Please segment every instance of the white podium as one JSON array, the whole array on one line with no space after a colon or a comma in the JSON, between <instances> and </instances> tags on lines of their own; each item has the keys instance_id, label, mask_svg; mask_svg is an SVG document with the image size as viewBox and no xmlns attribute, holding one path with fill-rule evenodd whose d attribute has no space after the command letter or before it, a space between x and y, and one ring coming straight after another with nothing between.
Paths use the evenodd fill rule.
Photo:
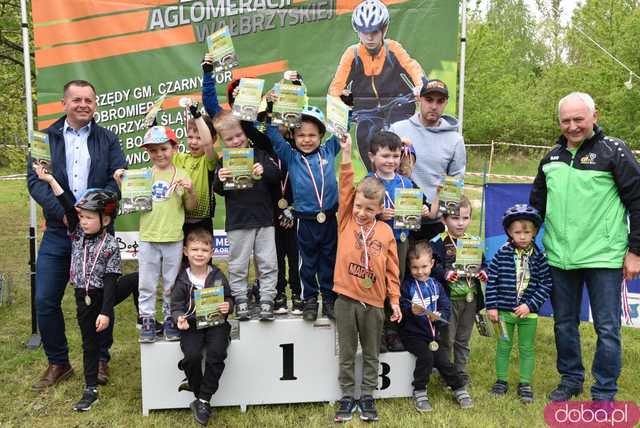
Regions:
<instances>
[{"instance_id":1,"label":"white podium","mask_svg":"<svg viewBox=\"0 0 640 428\"><path fill-rule=\"evenodd\" d=\"M239 323L239 338L232 340L229 346L225 369L221 379L219 389L212 399L212 406L240 406L242 411L249 405L312 402L333 402L340 398L336 333L334 323L314 324L293 317L278 319L272 322L262 322L255 320ZM191 391L179 391L178 387L186 380L185 373L178 369L178 363L183 356L178 342L160 341L152 344L141 344L142 411L146 417L152 409L188 408L189 404L194 398ZM407 397L412 395L412 375L416 358L407 352L380 354L379 384L375 396L379 398ZM361 373L361 354L358 354L356 373Z\"/></svg>"}]
</instances>

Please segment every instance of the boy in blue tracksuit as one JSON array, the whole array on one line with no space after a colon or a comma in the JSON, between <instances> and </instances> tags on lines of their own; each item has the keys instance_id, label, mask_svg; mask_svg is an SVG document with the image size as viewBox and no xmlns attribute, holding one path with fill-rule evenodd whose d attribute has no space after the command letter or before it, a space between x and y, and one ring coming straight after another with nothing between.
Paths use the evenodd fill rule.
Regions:
<instances>
[{"instance_id":1,"label":"boy in blue tracksuit","mask_svg":"<svg viewBox=\"0 0 640 428\"><path fill-rule=\"evenodd\" d=\"M440 283L430 276L434 265L432 247L426 241L418 241L409 249L407 257L410 273L402 283L400 291L400 304L403 316L400 328L400 336L406 350L416 357L413 385L414 389L413 395L415 408L421 412L428 412L433 409L427 398L427 387L432 368L436 367L446 383L453 391L456 399L462 408L472 407L473 403L464 385L464 381L451 363L450 358L441 345L441 330L446 324L450 310L450 302L444 289Z\"/></svg>"},{"instance_id":2,"label":"boy in blue tracksuit","mask_svg":"<svg viewBox=\"0 0 640 428\"><path fill-rule=\"evenodd\" d=\"M302 285L302 297L304 301L303 318L308 321L316 321L318 306L318 290L323 296L323 314L329 318L334 319L333 306L336 294L332 291L334 269L337 245L337 219L338 193L335 169L335 160L340 148L338 137L333 136L324 143L320 144L326 130L323 113L316 107L308 106L303 110L300 127L294 130L295 149L284 139L277 127L272 125L267 128L267 134L278 157L288 170L293 194L294 213L298 220L297 233L300 258L300 278Z\"/></svg>"}]
</instances>

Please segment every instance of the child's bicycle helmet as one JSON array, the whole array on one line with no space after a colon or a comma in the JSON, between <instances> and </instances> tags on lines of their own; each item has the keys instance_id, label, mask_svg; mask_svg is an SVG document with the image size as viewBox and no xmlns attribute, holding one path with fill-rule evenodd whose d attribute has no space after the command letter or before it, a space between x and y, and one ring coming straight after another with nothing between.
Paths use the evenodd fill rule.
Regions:
<instances>
[{"instance_id":1,"label":"child's bicycle helmet","mask_svg":"<svg viewBox=\"0 0 640 428\"><path fill-rule=\"evenodd\" d=\"M370 33L382 30L389 25L389 13L387 7L380 0L363 0L354 10L352 16L352 25L355 32Z\"/></svg>"},{"instance_id":2,"label":"child's bicycle helmet","mask_svg":"<svg viewBox=\"0 0 640 428\"><path fill-rule=\"evenodd\" d=\"M310 118L319 127L320 135L324 135L326 131L326 127L324 123L324 115L322 111L318 107L312 106L307 106L303 108L301 115L302 115L302 118Z\"/></svg>"},{"instance_id":3,"label":"child's bicycle helmet","mask_svg":"<svg viewBox=\"0 0 640 428\"><path fill-rule=\"evenodd\" d=\"M507 230L514 221L519 220L528 220L534 223L537 229L539 229L543 221L541 216L538 210L534 208L527 204L515 204L506 211L503 217L502 222L505 232L508 233Z\"/></svg>"},{"instance_id":4,"label":"child's bicycle helmet","mask_svg":"<svg viewBox=\"0 0 640 428\"><path fill-rule=\"evenodd\" d=\"M85 192L75 204L76 208L84 209L90 211L97 212L102 215L106 215L113 218L117 212L118 208L118 202L117 197L113 192L103 189L97 188L93 188L85 191Z\"/></svg>"}]
</instances>

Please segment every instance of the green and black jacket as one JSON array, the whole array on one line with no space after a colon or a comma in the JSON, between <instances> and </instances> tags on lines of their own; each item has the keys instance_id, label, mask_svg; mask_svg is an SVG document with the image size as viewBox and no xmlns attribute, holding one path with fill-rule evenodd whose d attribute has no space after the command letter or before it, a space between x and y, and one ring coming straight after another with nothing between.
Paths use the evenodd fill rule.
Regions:
<instances>
[{"instance_id":1,"label":"green and black jacket","mask_svg":"<svg viewBox=\"0 0 640 428\"><path fill-rule=\"evenodd\" d=\"M585 268L621 268L628 248L640 250L640 167L633 154L622 140L605 136L601 128L594 126L594 135L580 144L574 156L567 148L567 140L563 135L551 150L541 161L530 197L530 204L540 211L545 221L545 234L543 240L549 265L565 270Z\"/></svg>"}]
</instances>

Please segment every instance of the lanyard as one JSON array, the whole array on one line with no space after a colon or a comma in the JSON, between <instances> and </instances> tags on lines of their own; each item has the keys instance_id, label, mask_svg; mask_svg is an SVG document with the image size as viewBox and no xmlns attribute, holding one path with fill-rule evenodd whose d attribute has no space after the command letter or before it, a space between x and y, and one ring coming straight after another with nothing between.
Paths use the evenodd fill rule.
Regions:
<instances>
[{"instance_id":1,"label":"lanyard","mask_svg":"<svg viewBox=\"0 0 640 428\"><path fill-rule=\"evenodd\" d=\"M419 282L414 279L414 281L424 308L429 309L424 299L421 291ZM435 340L436 334L436 330L428 315L426 315L429 327L432 334L433 339ZM430 287L428 280L425 284L429 290L431 300L430 304L433 303L433 298L436 292ZM433 309L436 309L435 304Z\"/></svg>"},{"instance_id":2,"label":"lanyard","mask_svg":"<svg viewBox=\"0 0 640 428\"><path fill-rule=\"evenodd\" d=\"M282 197L284 198L289 175L289 174L288 170L285 176L284 181L281 180L280 184ZM281 172L281 161L282 160L278 159L278 168Z\"/></svg>"},{"instance_id":3,"label":"lanyard","mask_svg":"<svg viewBox=\"0 0 640 428\"><path fill-rule=\"evenodd\" d=\"M93 262L92 267L88 275L86 271L87 263L87 246L84 242L83 249L83 276L85 283L85 292L88 296L89 282L91 277L94 270L107 236L107 232L103 232L104 236L101 241L95 255Z\"/></svg>"},{"instance_id":4,"label":"lanyard","mask_svg":"<svg viewBox=\"0 0 640 428\"><path fill-rule=\"evenodd\" d=\"M362 226L360 226L361 235L362 235L364 249L365 263L367 269L369 269L369 264L368 247L367 243L368 239L372 232L375 227L377 221L375 218L371 227L367 232L365 235L364 230Z\"/></svg>"},{"instance_id":5,"label":"lanyard","mask_svg":"<svg viewBox=\"0 0 640 428\"><path fill-rule=\"evenodd\" d=\"M305 164L313 185L317 200L318 200L319 206L321 213L323 210L323 200L325 183L324 174L323 164L323 160L319 152L318 154L321 176L321 189L319 193L318 190L317 185L309 163L305 156L302 156L302 160L303 160Z\"/></svg>"},{"instance_id":6,"label":"lanyard","mask_svg":"<svg viewBox=\"0 0 640 428\"><path fill-rule=\"evenodd\" d=\"M385 193L384 208L391 208L395 209L395 204L393 200L387 190L385 190ZM385 179L378 176L377 173L374 173L374 176L385 183ZM405 185L404 181L400 176L400 182L403 189L405 189ZM398 177L399 177L398 174L394 173L394 177L390 180L393 181Z\"/></svg>"}]
</instances>

